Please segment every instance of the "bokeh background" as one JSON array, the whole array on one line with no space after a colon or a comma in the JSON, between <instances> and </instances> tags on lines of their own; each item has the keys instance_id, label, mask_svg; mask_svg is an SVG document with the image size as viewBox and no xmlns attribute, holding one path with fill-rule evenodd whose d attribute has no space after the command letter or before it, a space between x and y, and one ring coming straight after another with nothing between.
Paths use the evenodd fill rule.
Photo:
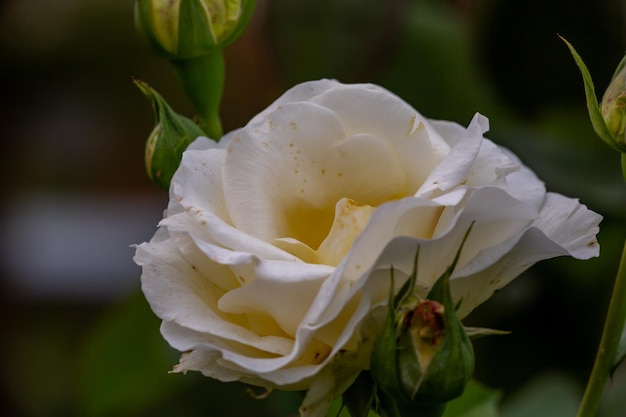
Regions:
<instances>
[{"instance_id":1,"label":"bokeh background","mask_svg":"<svg viewBox=\"0 0 626 417\"><path fill-rule=\"evenodd\" d=\"M168 197L147 179L143 165L143 146L154 122L150 107L130 78L144 79L158 90L180 114L194 115L166 61L152 54L134 32L132 0L5 0L0 3L0 69L2 137L0 231L0 414L6 416L293 416L300 399L297 394L274 393L264 401L252 400L243 385L218 383L196 375L168 375L178 355L160 339L157 321L139 291L139 268L132 263L132 245L151 238ZM514 151L545 180L551 190L574 196L605 217L599 237L602 257L585 262L559 258L537 265L469 316L467 324L511 330L513 334L476 341L477 379L487 386L501 390L502 417L573 416L594 357L626 228L626 195L619 168L619 157L594 136L587 117L580 74L557 32L573 43L590 68L598 91L603 92L626 49L626 3L622 0L259 0L252 23L242 37L227 49L227 80L222 114L227 131L242 125L286 89L299 81L328 77L345 82L374 82L391 89L428 117L454 120L466 125L477 110L491 120L490 138ZM607 417L626 417L626 372L620 368L612 382L601 415Z\"/></svg>"}]
</instances>

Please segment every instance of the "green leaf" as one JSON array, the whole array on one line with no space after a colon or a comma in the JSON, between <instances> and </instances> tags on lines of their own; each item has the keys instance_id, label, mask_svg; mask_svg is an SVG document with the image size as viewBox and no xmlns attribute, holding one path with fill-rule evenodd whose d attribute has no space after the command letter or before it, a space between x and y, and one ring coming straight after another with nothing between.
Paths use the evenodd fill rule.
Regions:
<instances>
[{"instance_id":1,"label":"green leaf","mask_svg":"<svg viewBox=\"0 0 626 417\"><path fill-rule=\"evenodd\" d=\"M499 392L488 388L472 379L466 386L465 390L461 396L449 402L447 407L442 417L498 417L497 407L500 397Z\"/></svg>"},{"instance_id":2,"label":"green leaf","mask_svg":"<svg viewBox=\"0 0 626 417\"><path fill-rule=\"evenodd\" d=\"M144 82L139 80L133 80L146 97L150 100L155 114L156 124L147 142L145 160L148 176L158 185L163 188L168 189L172 177L179 165L184 151L190 143L200 136L204 136L204 132L191 120L174 112L161 95Z\"/></svg>"},{"instance_id":3,"label":"green leaf","mask_svg":"<svg viewBox=\"0 0 626 417\"><path fill-rule=\"evenodd\" d=\"M570 43L566 39L559 35L560 39L564 42L569 49L575 61L581 72L584 84L588 113L595 132L604 142L613 148L623 153L626 152L626 144L622 144L615 140L605 122L600 108L591 76L583 60Z\"/></svg>"}]
</instances>

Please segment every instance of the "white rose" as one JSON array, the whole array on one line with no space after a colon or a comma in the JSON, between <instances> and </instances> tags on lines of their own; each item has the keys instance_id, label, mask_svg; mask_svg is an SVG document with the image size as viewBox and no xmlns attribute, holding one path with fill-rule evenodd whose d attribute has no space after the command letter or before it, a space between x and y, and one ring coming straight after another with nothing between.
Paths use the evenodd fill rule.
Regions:
<instances>
[{"instance_id":1,"label":"white rose","mask_svg":"<svg viewBox=\"0 0 626 417\"><path fill-rule=\"evenodd\" d=\"M390 280L389 268L393 265L398 288L412 270L416 250L419 245L418 290L422 296L450 264L470 223L473 227L451 282L454 298L461 300L460 315L464 316L537 261L566 254L583 260L598 255L599 247L595 237L601 217L573 199L545 191L544 184L513 155L482 136L489 126L486 118L477 113L467 129L450 122L428 120L396 96L376 85L343 85L333 80L303 83L289 90L245 127L226 136L218 145L201 137L186 151L171 184L169 206L152 241L138 245L135 261L143 267L142 288L152 308L163 321L161 333L174 348L185 352L176 371L196 370L223 381L239 380L261 386L310 390L304 406L311 415L322 415L330 398L341 393L360 369L368 368L369 357L350 353L364 351L360 325L373 308L386 303ZM329 366L339 356L351 357L351 369Z\"/></svg>"}]
</instances>

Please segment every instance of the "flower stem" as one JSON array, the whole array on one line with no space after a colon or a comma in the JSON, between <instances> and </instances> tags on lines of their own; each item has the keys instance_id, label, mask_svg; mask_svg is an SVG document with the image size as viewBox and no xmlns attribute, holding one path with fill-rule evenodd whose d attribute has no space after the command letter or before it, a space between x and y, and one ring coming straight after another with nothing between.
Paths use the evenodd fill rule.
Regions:
<instances>
[{"instance_id":1,"label":"flower stem","mask_svg":"<svg viewBox=\"0 0 626 417\"><path fill-rule=\"evenodd\" d=\"M219 141L223 133L222 127L219 115L219 111L224 85L225 74L223 53L221 49L217 48L205 56L181 60L172 60L179 79L185 92L197 111L201 129L213 140Z\"/></svg>"},{"instance_id":2,"label":"flower stem","mask_svg":"<svg viewBox=\"0 0 626 417\"><path fill-rule=\"evenodd\" d=\"M577 416L578 417L595 417L601 402L605 387L613 366L626 318L626 242L625 242L619 267L615 282L613 291L603 332L596 358Z\"/></svg>"}]
</instances>

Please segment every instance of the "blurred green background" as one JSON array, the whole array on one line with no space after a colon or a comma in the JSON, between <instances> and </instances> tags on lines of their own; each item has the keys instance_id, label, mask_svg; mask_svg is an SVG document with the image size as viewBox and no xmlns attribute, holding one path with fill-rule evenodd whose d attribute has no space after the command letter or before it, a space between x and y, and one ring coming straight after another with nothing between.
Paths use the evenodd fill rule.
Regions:
<instances>
[{"instance_id":1,"label":"blurred green background","mask_svg":"<svg viewBox=\"0 0 626 417\"><path fill-rule=\"evenodd\" d=\"M168 63L152 54L134 33L131 0L6 0L0 4L0 67L3 145L0 262L1 281L0 414L7 416L292 416L300 400L297 394L274 393L264 401L252 400L241 384L223 384L195 375L167 375L178 356L160 338L157 321L139 291L139 268L132 263L132 245L151 238L168 196L149 182L143 168L143 146L153 124L150 106L130 80L133 76L151 83L179 113L192 117L192 110L175 81ZM622 0L438 0L259 0L250 28L226 51L227 77L222 119L227 131L240 126L296 82L325 77L347 82L374 82L389 88L428 117L454 120L466 125L477 110L491 119L490 138L516 152L555 191L574 196L605 216L599 237L602 257L585 262L559 258L537 265L474 312L467 324L511 330L512 335L477 340L477 380L501 391L502 417L572 416L595 354L626 227L626 198L617 155L595 138L586 114L581 76L557 32L574 44L590 68L598 91L602 92L626 49L626 3ZM601 416L626 417L626 372L620 368L611 384Z\"/></svg>"}]
</instances>

